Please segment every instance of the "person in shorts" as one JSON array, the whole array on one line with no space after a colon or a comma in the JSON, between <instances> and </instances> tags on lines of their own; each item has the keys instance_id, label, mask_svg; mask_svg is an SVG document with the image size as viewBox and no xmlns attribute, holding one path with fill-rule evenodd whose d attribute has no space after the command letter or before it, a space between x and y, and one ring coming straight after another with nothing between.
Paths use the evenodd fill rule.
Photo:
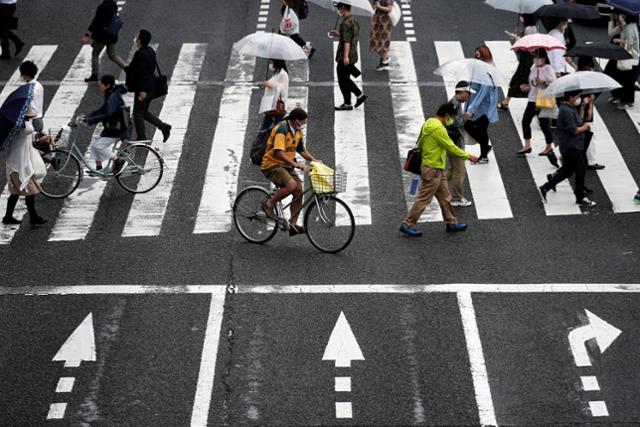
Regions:
<instances>
[{"instance_id":1,"label":"person in shorts","mask_svg":"<svg viewBox=\"0 0 640 427\"><path fill-rule=\"evenodd\" d=\"M305 149L303 137L303 128L306 124L308 115L302 108L294 108L288 116L273 129L269 137L260 167L262 172L278 189L271 198L263 204L263 210L270 219L277 220L273 209L275 204L292 194L291 213L289 232L291 236L298 234L305 233L304 227L296 225L302 204L302 197L303 193L301 181L295 170L296 168L307 172L309 168L306 164L297 162L296 153L300 154L307 161L319 161Z\"/></svg>"}]
</instances>

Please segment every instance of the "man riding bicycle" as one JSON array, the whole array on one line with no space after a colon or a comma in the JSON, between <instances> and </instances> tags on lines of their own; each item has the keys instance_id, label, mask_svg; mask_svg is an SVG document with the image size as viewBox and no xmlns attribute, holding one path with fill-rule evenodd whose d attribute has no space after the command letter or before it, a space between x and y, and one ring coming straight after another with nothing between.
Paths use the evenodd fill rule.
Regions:
<instances>
[{"instance_id":1,"label":"man riding bicycle","mask_svg":"<svg viewBox=\"0 0 640 427\"><path fill-rule=\"evenodd\" d=\"M304 144L302 130L307 122L308 114L301 108L294 108L284 120L274 127L268 139L265 151L260 167L262 172L279 189L263 204L262 209L268 217L274 221L278 220L273 209L277 203L292 194L291 213L289 232L290 236L305 233L304 227L296 225L302 204L302 197L303 193L301 181L294 169L298 168L308 173L308 165L296 162L296 153L299 153L307 161L319 161L307 151Z\"/></svg>"},{"instance_id":2,"label":"man riding bicycle","mask_svg":"<svg viewBox=\"0 0 640 427\"><path fill-rule=\"evenodd\" d=\"M114 144L120 139L128 139L131 135L131 128L128 110L122 97L123 94L127 93L127 89L125 85L115 85L115 78L111 75L104 75L100 78L99 87L100 91L105 95L103 105L97 110L91 113L87 116L80 116L79 121L84 122L88 125L94 125L102 121L104 127L99 138L92 141L90 146L91 158L95 160L96 164L96 170L102 170L102 163L111 159L112 161L112 166L110 170L105 169L102 173L105 174L112 173L116 176L122 169L125 162L116 155Z\"/></svg>"}]
</instances>

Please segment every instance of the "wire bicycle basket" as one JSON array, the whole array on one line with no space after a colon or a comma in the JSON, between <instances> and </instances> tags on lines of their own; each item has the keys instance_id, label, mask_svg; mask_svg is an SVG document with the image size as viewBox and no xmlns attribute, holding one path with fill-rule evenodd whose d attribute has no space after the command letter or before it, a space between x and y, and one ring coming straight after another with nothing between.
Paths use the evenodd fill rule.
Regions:
<instances>
[{"instance_id":1,"label":"wire bicycle basket","mask_svg":"<svg viewBox=\"0 0 640 427\"><path fill-rule=\"evenodd\" d=\"M331 174L324 174L310 173L310 180L314 193L319 194L334 194L346 191L347 179L347 173L343 171L338 170Z\"/></svg>"}]
</instances>

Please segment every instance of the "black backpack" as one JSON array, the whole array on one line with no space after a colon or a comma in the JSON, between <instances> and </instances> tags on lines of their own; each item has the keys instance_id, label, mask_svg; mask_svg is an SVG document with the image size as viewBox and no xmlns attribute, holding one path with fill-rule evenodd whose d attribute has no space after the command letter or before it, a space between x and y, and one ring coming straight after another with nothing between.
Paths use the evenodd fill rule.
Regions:
<instances>
[{"instance_id":1,"label":"black backpack","mask_svg":"<svg viewBox=\"0 0 640 427\"><path fill-rule=\"evenodd\" d=\"M279 123L271 126L267 130L258 131L251 145L250 154L250 158L252 163L256 165L261 165L263 157L265 153L268 140L274 128L279 125Z\"/></svg>"}]
</instances>

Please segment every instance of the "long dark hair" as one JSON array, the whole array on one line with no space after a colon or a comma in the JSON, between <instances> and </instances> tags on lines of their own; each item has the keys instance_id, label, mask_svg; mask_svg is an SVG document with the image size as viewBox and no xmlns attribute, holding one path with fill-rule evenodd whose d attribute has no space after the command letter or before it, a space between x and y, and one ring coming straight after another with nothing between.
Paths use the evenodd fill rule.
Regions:
<instances>
[{"instance_id":1,"label":"long dark hair","mask_svg":"<svg viewBox=\"0 0 640 427\"><path fill-rule=\"evenodd\" d=\"M288 72L285 61L284 60L276 59L272 59L272 60L274 67L274 75L279 73L282 69L283 70L288 74Z\"/></svg>"}]
</instances>

